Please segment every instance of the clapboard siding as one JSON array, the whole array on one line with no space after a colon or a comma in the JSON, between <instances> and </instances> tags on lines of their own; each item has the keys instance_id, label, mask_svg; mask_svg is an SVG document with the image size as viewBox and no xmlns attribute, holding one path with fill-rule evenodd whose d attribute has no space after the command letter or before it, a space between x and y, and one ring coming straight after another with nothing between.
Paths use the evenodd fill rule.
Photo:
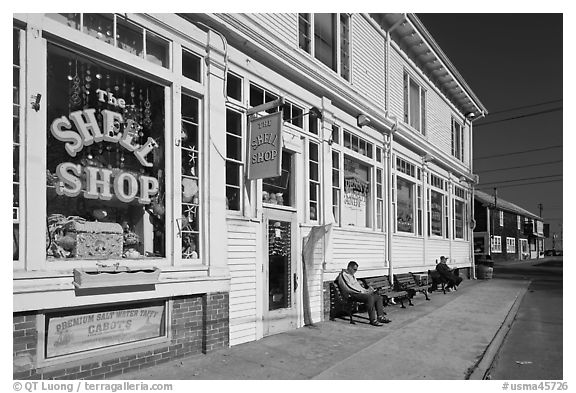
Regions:
<instances>
[{"instance_id":1,"label":"clapboard siding","mask_svg":"<svg viewBox=\"0 0 576 393\"><path fill-rule=\"evenodd\" d=\"M394 269L408 267L418 266L422 264L423 254L423 240L424 239L406 236L393 236L392 243L392 261Z\"/></svg>"},{"instance_id":2,"label":"clapboard siding","mask_svg":"<svg viewBox=\"0 0 576 393\"><path fill-rule=\"evenodd\" d=\"M258 27L258 29L263 29L269 33L275 42L277 40L285 43L290 46L297 48L298 46L298 13L248 13L243 15L245 15L255 23Z\"/></svg>"},{"instance_id":3,"label":"clapboard siding","mask_svg":"<svg viewBox=\"0 0 576 393\"><path fill-rule=\"evenodd\" d=\"M333 256L332 261L327 261L327 270L337 271L346 267L347 263L351 260L357 261L362 267L362 269L376 269L385 267L385 261L386 257L385 253L386 235L383 233L354 231L341 228L334 228L332 234Z\"/></svg>"},{"instance_id":4,"label":"clapboard siding","mask_svg":"<svg viewBox=\"0 0 576 393\"><path fill-rule=\"evenodd\" d=\"M452 249L451 264L460 265L467 265L471 264L470 255L470 243L461 241L453 242Z\"/></svg>"},{"instance_id":5,"label":"clapboard siding","mask_svg":"<svg viewBox=\"0 0 576 393\"><path fill-rule=\"evenodd\" d=\"M375 106L376 105L384 109L385 103L385 43L384 39L362 15L354 14L352 20L352 76L352 84L356 90L374 102Z\"/></svg>"},{"instance_id":6,"label":"clapboard siding","mask_svg":"<svg viewBox=\"0 0 576 393\"><path fill-rule=\"evenodd\" d=\"M404 62L396 48L391 47L389 54L389 60L390 64L389 71L389 95L390 115L397 118L402 122L404 118L403 107L403 80Z\"/></svg>"},{"instance_id":7,"label":"clapboard siding","mask_svg":"<svg viewBox=\"0 0 576 393\"><path fill-rule=\"evenodd\" d=\"M426 137L429 142L443 152L449 155L451 154L451 120L452 110L445 97L441 95L434 89L429 80L422 79L409 63L405 61L395 47L391 47L389 56L390 62L390 90L389 94L390 100L390 114L403 121L404 117L404 98L403 81L404 69L408 70L410 74L426 91Z\"/></svg>"},{"instance_id":8,"label":"clapboard siding","mask_svg":"<svg viewBox=\"0 0 576 393\"><path fill-rule=\"evenodd\" d=\"M256 339L256 318L257 314L256 307L256 249L257 245L256 236L256 224L248 222L232 220L228 221L228 263L230 274L230 308L229 312L230 326L230 346Z\"/></svg>"},{"instance_id":9,"label":"clapboard siding","mask_svg":"<svg viewBox=\"0 0 576 393\"><path fill-rule=\"evenodd\" d=\"M427 245L428 248L427 252L428 258L427 264L432 266L436 264L436 262L440 260L440 256L445 256L450 258L450 243L448 239L435 239L433 238L428 240Z\"/></svg>"},{"instance_id":10,"label":"clapboard siding","mask_svg":"<svg viewBox=\"0 0 576 393\"><path fill-rule=\"evenodd\" d=\"M427 124L426 134L429 142L446 154L451 155L451 123L452 111L444 99L432 89L428 89L426 102L427 102Z\"/></svg>"}]
</instances>

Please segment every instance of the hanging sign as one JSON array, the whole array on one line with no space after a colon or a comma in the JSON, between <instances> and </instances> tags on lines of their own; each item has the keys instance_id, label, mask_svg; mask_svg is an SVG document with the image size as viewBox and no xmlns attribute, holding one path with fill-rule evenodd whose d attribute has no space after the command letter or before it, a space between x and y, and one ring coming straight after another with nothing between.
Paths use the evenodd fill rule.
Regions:
<instances>
[{"instance_id":1,"label":"hanging sign","mask_svg":"<svg viewBox=\"0 0 576 393\"><path fill-rule=\"evenodd\" d=\"M277 177L281 175L282 139L282 110L275 113L258 118L250 120L249 125L248 133L247 176L249 180Z\"/></svg>"}]
</instances>

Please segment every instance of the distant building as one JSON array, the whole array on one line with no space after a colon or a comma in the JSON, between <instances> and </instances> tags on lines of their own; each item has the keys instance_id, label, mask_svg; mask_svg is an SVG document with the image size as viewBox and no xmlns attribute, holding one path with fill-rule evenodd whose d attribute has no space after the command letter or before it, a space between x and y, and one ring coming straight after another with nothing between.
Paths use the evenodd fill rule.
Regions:
<instances>
[{"instance_id":1,"label":"distant building","mask_svg":"<svg viewBox=\"0 0 576 393\"><path fill-rule=\"evenodd\" d=\"M542 218L512 203L481 191L476 190L474 197L474 217L476 224L474 231L474 255L491 255L493 260L538 259L544 248L544 226Z\"/></svg>"}]
</instances>

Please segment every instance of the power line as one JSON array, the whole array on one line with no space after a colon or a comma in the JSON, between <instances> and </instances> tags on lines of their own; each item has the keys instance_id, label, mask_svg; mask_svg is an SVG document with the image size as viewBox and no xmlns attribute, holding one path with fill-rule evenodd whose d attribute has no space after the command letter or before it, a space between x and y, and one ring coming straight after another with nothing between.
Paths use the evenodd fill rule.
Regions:
<instances>
[{"instance_id":1,"label":"power line","mask_svg":"<svg viewBox=\"0 0 576 393\"><path fill-rule=\"evenodd\" d=\"M563 176L562 174L557 174L559 175L551 175L532 177L524 178L507 180L503 181L490 182L484 183L484 185L489 184L504 184L512 182L520 181L537 179L548 178L552 177Z\"/></svg>"},{"instance_id":2,"label":"power line","mask_svg":"<svg viewBox=\"0 0 576 393\"><path fill-rule=\"evenodd\" d=\"M549 101L533 104L532 104L516 107L511 108L489 113L490 116L503 113L510 112L522 109L530 108L554 103L560 102L564 101L561 99L557 99L555 100Z\"/></svg>"},{"instance_id":3,"label":"power line","mask_svg":"<svg viewBox=\"0 0 576 393\"><path fill-rule=\"evenodd\" d=\"M477 173L485 173L499 171L512 169L516 169L530 167L542 165L557 163L559 163L564 162L561 160L556 160L558 161L540 162L542 163L531 164L520 166L502 168L486 170L484 171L477 171Z\"/></svg>"},{"instance_id":4,"label":"power line","mask_svg":"<svg viewBox=\"0 0 576 393\"><path fill-rule=\"evenodd\" d=\"M562 182L562 178L557 180L540 181L534 182L530 182L519 184L502 185L497 187L499 189L501 188L518 187L529 185L547 183L558 182ZM476 189L483 190L493 190L494 187L490 186L486 187L476 187Z\"/></svg>"},{"instance_id":5,"label":"power line","mask_svg":"<svg viewBox=\"0 0 576 393\"><path fill-rule=\"evenodd\" d=\"M522 154L530 152L539 151L557 148L561 148L564 146L562 145L554 145L556 146L551 146L543 148L532 149L528 150L513 152L498 154L488 156L478 157L474 157L474 161L475 160L490 158L503 156L507 156L517 154Z\"/></svg>"},{"instance_id":6,"label":"power line","mask_svg":"<svg viewBox=\"0 0 576 393\"><path fill-rule=\"evenodd\" d=\"M474 125L474 129L475 129L482 126L508 121L524 118L539 115L563 110L562 106L561 107L553 108L546 110L530 113L511 117L498 120L491 121L480 123Z\"/></svg>"}]
</instances>

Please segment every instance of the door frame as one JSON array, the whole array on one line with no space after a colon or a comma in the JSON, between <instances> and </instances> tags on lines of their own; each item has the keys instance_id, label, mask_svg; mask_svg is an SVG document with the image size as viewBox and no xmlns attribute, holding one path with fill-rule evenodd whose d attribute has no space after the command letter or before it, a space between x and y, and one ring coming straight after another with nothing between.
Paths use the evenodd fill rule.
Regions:
<instances>
[{"instance_id":1,"label":"door frame","mask_svg":"<svg viewBox=\"0 0 576 393\"><path fill-rule=\"evenodd\" d=\"M300 233L298 226L298 217L297 212L291 209L280 209L265 207L263 210L263 239L262 254L263 258L262 269L263 273L261 290L262 302L263 336L266 336L297 328L302 317L301 312L301 306L302 302L301 297L301 276L300 249L299 245ZM270 220L275 220L289 222L291 227L291 252L290 259L291 299L291 307L269 311L269 266L268 225ZM297 286L295 286L295 275L297 278Z\"/></svg>"}]
</instances>

